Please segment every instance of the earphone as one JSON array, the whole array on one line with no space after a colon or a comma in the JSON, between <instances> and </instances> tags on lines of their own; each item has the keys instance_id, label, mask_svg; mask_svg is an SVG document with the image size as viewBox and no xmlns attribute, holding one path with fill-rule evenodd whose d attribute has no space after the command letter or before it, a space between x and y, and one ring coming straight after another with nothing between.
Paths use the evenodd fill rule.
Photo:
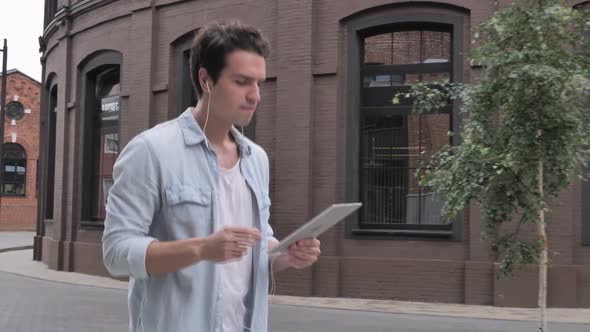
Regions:
<instances>
[{"instance_id":1,"label":"earphone","mask_svg":"<svg viewBox=\"0 0 590 332\"><path fill-rule=\"evenodd\" d=\"M210 105L211 95L210 88L208 82L209 81L207 78L206 82L207 90L209 94L208 98L207 99L207 112L204 126L203 127L203 133L207 134L206 133L206 129L208 121L209 115Z\"/></svg>"}]
</instances>

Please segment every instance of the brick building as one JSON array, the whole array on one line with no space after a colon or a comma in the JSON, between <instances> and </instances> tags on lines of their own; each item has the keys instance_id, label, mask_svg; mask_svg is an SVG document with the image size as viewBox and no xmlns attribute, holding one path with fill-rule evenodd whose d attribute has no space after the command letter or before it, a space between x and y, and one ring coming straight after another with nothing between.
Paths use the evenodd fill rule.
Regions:
<instances>
[{"instance_id":1,"label":"brick building","mask_svg":"<svg viewBox=\"0 0 590 332\"><path fill-rule=\"evenodd\" d=\"M324 255L312 269L280 275L277 291L282 294L375 298L512 306L534 306L536 299L536 268L525 269L513 280L496 280L497 270L486 244L480 240L480 218L476 208L469 209L452 224L442 223L436 197L414 179L414 171L421 158L446 143L457 144L445 134L458 128L461 118L453 106L439 114L409 115L409 104L392 105L391 99L396 91L404 91L410 82L454 81L469 82L480 69L470 66L465 56L471 45L471 28L511 1L438 0L434 1L366 0L253 0L191 1L171 0L103 1L46 0L46 28L42 39L44 134L41 201L34 256L53 269L105 275L101 254L101 238L112 163L122 147L139 132L174 117L196 102L188 74L188 51L195 32L210 20L236 18L260 27L271 43L271 55L267 62L267 80L262 87L262 103L247 134L267 150L271 164L271 222L279 239L333 202L364 201L363 210L321 237ZM549 274L549 306L590 307L590 210L581 203L590 201L590 186L576 182L561 197L561 204L553 210L549 228L551 248L560 252Z\"/></svg>"},{"instance_id":2,"label":"brick building","mask_svg":"<svg viewBox=\"0 0 590 332\"><path fill-rule=\"evenodd\" d=\"M0 170L4 170L2 178L0 209L0 230L35 230L37 218L37 163L39 151L39 140L41 85L38 81L17 70L7 70L7 82L6 113L4 125L4 131L2 164Z\"/></svg>"}]
</instances>

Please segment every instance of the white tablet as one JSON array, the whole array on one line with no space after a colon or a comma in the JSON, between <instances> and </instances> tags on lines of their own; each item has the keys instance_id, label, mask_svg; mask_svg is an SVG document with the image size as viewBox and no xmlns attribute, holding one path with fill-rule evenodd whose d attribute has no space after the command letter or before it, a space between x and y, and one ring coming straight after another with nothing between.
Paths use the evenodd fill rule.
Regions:
<instances>
[{"instance_id":1,"label":"white tablet","mask_svg":"<svg viewBox=\"0 0 590 332\"><path fill-rule=\"evenodd\" d=\"M317 237L325 231L339 222L362 206L362 203L344 203L340 204L334 204L329 207L316 216L285 238L275 247L270 252L271 254L286 250L289 246L299 240Z\"/></svg>"}]
</instances>

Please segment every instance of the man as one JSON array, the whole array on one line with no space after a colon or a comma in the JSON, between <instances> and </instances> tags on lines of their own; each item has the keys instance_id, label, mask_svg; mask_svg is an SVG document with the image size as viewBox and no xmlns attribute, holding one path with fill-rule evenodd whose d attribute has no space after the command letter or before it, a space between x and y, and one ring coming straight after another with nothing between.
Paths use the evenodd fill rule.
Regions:
<instances>
[{"instance_id":1,"label":"man","mask_svg":"<svg viewBox=\"0 0 590 332\"><path fill-rule=\"evenodd\" d=\"M191 50L191 77L199 99L197 106L187 110L177 118L145 131L130 141L120 155L114 167L114 184L110 191L103 240L104 263L112 275L130 275L129 293L130 331L267 331L267 326L269 265L277 272L291 267L304 268L314 263L320 253L320 242L316 239L303 240L269 260L268 251L278 243L268 223L270 202L269 195L269 164L265 151L235 129L249 123L260 101L260 84L266 77L265 60L268 55L268 44L257 29L238 23L208 25L200 31Z\"/></svg>"}]
</instances>

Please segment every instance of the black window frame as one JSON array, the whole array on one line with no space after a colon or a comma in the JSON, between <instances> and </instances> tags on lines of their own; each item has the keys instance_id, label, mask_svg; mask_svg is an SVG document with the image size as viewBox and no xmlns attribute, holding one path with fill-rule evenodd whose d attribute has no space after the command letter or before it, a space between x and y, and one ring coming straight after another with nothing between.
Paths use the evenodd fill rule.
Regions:
<instances>
[{"instance_id":1,"label":"black window frame","mask_svg":"<svg viewBox=\"0 0 590 332\"><path fill-rule=\"evenodd\" d=\"M124 115L123 109L116 110L117 116L116 123L108 123L104 126L97 124L97 120L107 115L101 113L114 113L112 112L101 112L100 100L97 99L97 80L98 76L114 68L118 68L120 91L123 84L123 54L114 50L100 50L88 56L78 67L79 96L81 101L80 139L80 152L81 158L78 158L79 179L78 183L79 201L75 203L78 208L81 228L100 229L104 228L104 219L93 216L92 204L96 204L95 199L101 199L93 186L93 178L97 165L95 153L96 136L112 132L121 137L121 125ZM119 99L123 96L124 92L120 92ZM120 99L118 104L122 107Z\"/></svg>"},{"instance_id":2,"label":"black window frame","mask_svg":"<svg viewBox=\"0 0 590 332\"><path fill-rule=\"evenodd\" d=\"M28 155L25 148L21 145L17 143L13 142L4 142L3 145L3 155L0 159L0 171L3 171L2 178L2 187L0 187L0 194L4 197L26 197L27 191L27 183ZM11 180L6 171L7 161L11 162L7 164L15 167L15 173L18 173L18 167L24 167L25 171L23 176L22 174L22 181ZM9 183L14 184L18 184L23 185L23 194L9 193L5 193L5 186ZM22 153L21 158L14 158L6 159L6 156L10 153L12 153L11 148L12 146L16 147L16 153Z\"/></svg>"},{"instance_id":3,"label":"black window frame","mask_svg":"<svg viewBox=\"0 0 590 332\"><path fill-rule=\"evenodd\" d=\"M56 113L58 93L58 87L56 82L48 86L48 104L47 109L48 111L46 123L46 133L45 154L45 172L44 195L43 220L53 220L54 216L54 212L55 168L56 123L57 119L57 113Z\"/></svg>"},{"instance_id":4,"label":"black window frame","mask_svg":"<svg viewBox=\"0 0 590 332\"><path fill-rule=\"evenodd\" d=\"M451 27L451 54L452 78L454 82L463 82L463 62L464 16L460 14L443 14L439 15L427 13L399 14L393 14L389 11L384 11L379 13L359 16L352 18L347 22L348 48L348 84L346 128L347 132L346 167L346 197L348 201L360 201L361 176L360 171L360 126L361 90L363 86L362 64L364 53L363 41L366 36L396 29L415 28L421 26L446 25ZM346 220L345 232L346 238L359 239L424 239L461 241L463 228L462 223L463 215L458 216L450 225L422 225L400 224L399 227L383 229L362 229L360 219L362 213L358 213ZM454 132L458 131L461 118L456 103L453 103L451 114L451 127ZM458 135L454 135L451 139L451 144L456 145L461 143ZM408 108L408 105L400 105L399 108Z\"/></svg>"}]
</instances>

